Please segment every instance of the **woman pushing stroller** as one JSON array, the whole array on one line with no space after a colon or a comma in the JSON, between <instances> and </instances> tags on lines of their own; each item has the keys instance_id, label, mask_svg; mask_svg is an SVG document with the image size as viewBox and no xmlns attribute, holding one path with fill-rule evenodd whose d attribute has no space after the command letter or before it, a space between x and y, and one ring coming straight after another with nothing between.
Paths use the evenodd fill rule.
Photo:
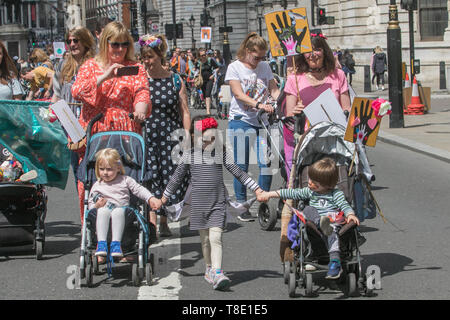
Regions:
<instances>
[{"instance_id":1,"label":"woman pushing stroller","mask_svg":"<svg viewBox=\"0 0 450 320\"><path fill-rule=\"evenodd\" d=\"M276 191L263 192L257 196L257 200L265 202L272 198L290 199L299 200L309 200L309 206L306 206L303 212L306 219L318 226L325 236L324 240L326 240L330 257L330 261L328 268L327 279L335 279L339 278L342 272L340 257L339 241L338 232L343 225L352 221L359 225L359 221L352 208L346 200L343 192L336 188L339 176L339 173L335 161L330 158L322 158L308 168L308 187L292 189L283 189Z\"/></svg>"}]
</instances>

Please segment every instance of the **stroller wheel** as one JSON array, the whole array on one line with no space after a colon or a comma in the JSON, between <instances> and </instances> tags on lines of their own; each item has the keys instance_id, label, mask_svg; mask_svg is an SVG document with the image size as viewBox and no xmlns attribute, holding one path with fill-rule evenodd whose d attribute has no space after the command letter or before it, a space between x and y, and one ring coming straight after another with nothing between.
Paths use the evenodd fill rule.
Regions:
<instances>
[{"instance_id":1,"label":"stroller wheel","mask_svg":"<svg viewBox=\"0 0 450 320\"><path fill-rule=\"evenodd\" d=\"M39 240L35 240L35 247L36 259L38 260L42 260L43 254L44 245L44 241Z\"/></svg>"},{"instance_id":2,"label":"stroller wheel","mask_svg":"<svg viewBox=\"0 0 450 320\"><path fill-rule=\"evenodd\" d=\"M86 268L86 284L89 288L93 286L93 267L92 263L88 263L87 267Z\"/></svg>"},{"instance_id":3,"label":"stroller wheel","mask_svg":"<svg viewBox=\"0 0 450 320\"><path fill-rule=\"evenodd\" d=\"M135 262L132 266L132 281L134 286L140 286L141 280L139 273L138 263L137 265Z\"/></svg>"},{"instance_id":4,"label":"stroller wheel","mask_svg":"<svg viewBox=\"0 0 450 320\"><path fill-rule=\"evenodd\" d=\"M295 298L296 284L296 277L295 273L290 273L289 276L289 283L288 285L289 297L293 298L294 296Z\"/></svg>"},{"instance_id":5,"label":"stroller wheel","mask_svg":"<svg viewBox=\"0 0 450 320\"><path fill-rule=\"evenodd\" d=\"M272 231L277 222L277 211L275 207L274 209L273 202L274 201L269 201L269 204L263 203L261 203L258 209L258 220L260 224L262 229L266 231Z\"/></svg>"},{"instance_id":6,"label":"stroller wheel","mask_svg":"<svg viewBox=\"0 0 450 320\"><path fill-rule=\"evenodd\" d=\"M284 279L284 283L287 284L289 283L289 276L291 268L291 263L289 261L285 261L283 264L283 271Z\"/></svg>"},{"instance_id":7,"label":"stroller wheel","mask_svg":"<svg viewBox=\"0 0 450 320\"><path fill-rule=\"evenodd\" d=\"M359 292L356 281L356 274L354 273L348 273L347 278L347 295L350 297L355 297L359 296Z\"/></svg>"},{"instance_id":8,"label":"stroller wheel","mask_svg":"<svg viewBox=\"0 0 450 320\"><path fill-rule=\"evenodd\" d=\"M305 295L308 297L312 297L313 295L313 283L312 274L310 273L306 273L305 282Z\"/></svg>"},{"instance_id":9,"label":"stroller wheel","mask_svg":"<svg viewBox=\"0 0 450 320\"><path fill-rule=\"evenodd\" d=\"M145 274L147 285L150 286L153 284L153 269L151 263L147 263L145 267Z\"/></svg>"}]
</instances>

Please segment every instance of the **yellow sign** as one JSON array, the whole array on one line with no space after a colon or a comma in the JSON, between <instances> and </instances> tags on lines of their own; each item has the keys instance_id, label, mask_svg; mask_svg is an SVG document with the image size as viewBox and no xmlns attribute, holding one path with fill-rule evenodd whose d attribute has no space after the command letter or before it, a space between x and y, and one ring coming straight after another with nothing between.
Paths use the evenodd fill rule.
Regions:
<instances>
[{"instance_id":1,"label":"yellow sign","mask_svg":"<svg viewBox=\"0 0 450 320\"><path fill-rule=\"evenodd\" d=\"M355 98L352 107L348 122L344 139L350 142L356 143L358 142L366 146L375 147L377 137L381 121L381 117L377 118L372 107L373 100L362 98Z\"/></svg>"},{"instance_id":2,"label":"yellow sign","mask_svg":"<svg viewBox=\"0 0 450 320\"><path fill-rule=\"evenodd\" d=\"M289 56L312 51L312 48L309 29L306 12L306 8L296 8L283 11L272 12L265 15L265 19L268 32L272 56Z\"/></svg>"}]
</instances>

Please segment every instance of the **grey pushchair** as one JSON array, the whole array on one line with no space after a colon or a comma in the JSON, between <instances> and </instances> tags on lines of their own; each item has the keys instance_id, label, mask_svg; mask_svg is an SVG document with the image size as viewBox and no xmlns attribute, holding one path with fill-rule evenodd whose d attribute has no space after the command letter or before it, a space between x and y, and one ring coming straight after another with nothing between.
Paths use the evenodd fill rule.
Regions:
<instances>
[{"instance_id":1,"label":"grey pushchair","mask_svg":"<svg viewBox=\"0 0 450 320\"><path fill-rule=\"evenodd\" d=\"M113 148L117 150L122 158L126 174L142 184L149 180L149 174L145 169L146 162L145 157L145 138L133 132L123 131L116 131L100 132L91 136L90 132L93 124L104 115L99 114L89 123L87 131L87 142L85 155L76 175L85 185L84 219L82 227L80 257L80 275L82 279L86 279L86 283L89 288L93 285L93 275L99 273L99 267L95 253L97 244L96 233L96 209L88 210L87 206L89 191L96 179L95 172L95 154L100 150L106 148ZM149 223L149 210L148 205L135 197L131 196L130 206L126 208L126 222L121 244L124 256L138 256L132 264L132 284L138 287L142 280L146 279L147 285L151 285L154 272L154 255L149 252L149 248L151 236L157 233L153 224ZM111 276L113 261L108 251L107 264L108 275Z\"/></svg>"}]
</instances>

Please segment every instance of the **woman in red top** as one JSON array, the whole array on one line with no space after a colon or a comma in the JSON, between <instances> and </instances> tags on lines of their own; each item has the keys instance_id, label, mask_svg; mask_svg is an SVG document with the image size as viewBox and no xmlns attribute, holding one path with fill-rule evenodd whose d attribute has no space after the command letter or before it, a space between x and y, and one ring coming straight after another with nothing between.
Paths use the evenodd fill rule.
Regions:
<instances>
[{"instance_id":1,"label":"woman in red top","mask_svg":"<svg viewBox=\"0 0 450 320\"><path fill-rule=\"evenodd\" d=\"M144 67L134 60L134 44L131 35L122 23L116 21L108 24L101 34L99 52L96 57L85 62L80 68L72 88L73 98L83 103L79 121L82 126L86 128L90 120L99 113L105 115L92 127L92 133L107 131L128 131L141 132L140 124L129 118L129 113L134 113L134 120L143 121L151 113L150 98L150 92ZM126 75L120 76L119 69L126 66L138 66L138 75ZM84 185L79 181L78 188L80 202L81 220L83 223L83 215ZM84 148L80 149L81 159L84 155Z\"/></svg>"}]
</instances>

